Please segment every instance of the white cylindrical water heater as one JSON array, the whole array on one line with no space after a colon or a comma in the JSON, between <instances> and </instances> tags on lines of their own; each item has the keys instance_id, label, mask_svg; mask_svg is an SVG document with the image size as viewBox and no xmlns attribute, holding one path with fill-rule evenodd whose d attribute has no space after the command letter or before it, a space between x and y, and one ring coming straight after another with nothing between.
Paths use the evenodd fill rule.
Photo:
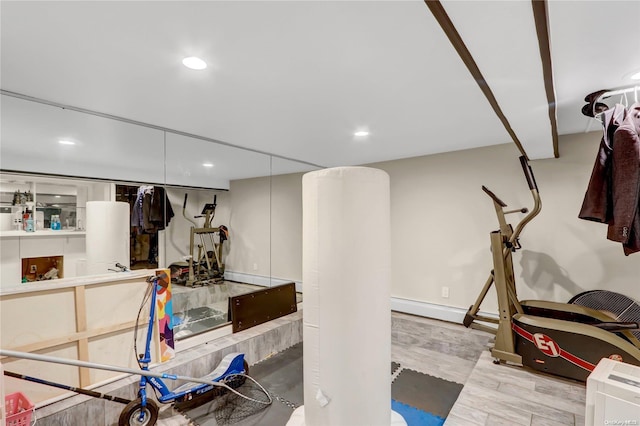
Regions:
<instances>
[{"instance_id":1,"label":"white cylindrical water heater","mask_svg":"<svg viewBox=\"0 0 640 426\"><path fill-rule=\"evenodd\" d=\"M128 268L130 264L130 216L128 203L107 201L87 201L86 206L86 270L88 275L108 273L110 268L115 269L115 264L120 263Z\"/></svg>"}]
</instances>

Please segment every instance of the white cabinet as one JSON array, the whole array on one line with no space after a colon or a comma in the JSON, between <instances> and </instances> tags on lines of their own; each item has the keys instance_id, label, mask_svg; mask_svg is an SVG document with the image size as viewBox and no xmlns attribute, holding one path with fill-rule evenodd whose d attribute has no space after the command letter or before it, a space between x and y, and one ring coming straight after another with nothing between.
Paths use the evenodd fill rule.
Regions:
<instances>
[{"instance_id":1,"label":"white cabinet","mask_svg":"<svg viewBox=\"0 0 640 426\"><path fill-rule=\"evenodd\" d=\"M19 256L20 250L20 239L17 237L2 237L0 240L0 286L13 286L21 281L21 261Z\"/></svg>"},{"instance_id":2,"label":"white cabinet","mask_svg":"<svg viewBox=\"0 0 640 426\"><path fill-rule=\"evenodd\" d=\"M86 252L85 233L80 231L61 231L41 230L36 232L12 231L5 231L0 233L0 284L2 288L14 287L20 285L22 278L28 271L23 271L23 259L29 258L63 256L63 274L65 278L74 277L85 274L84 268Z\"/></svg>"}]
</instances>

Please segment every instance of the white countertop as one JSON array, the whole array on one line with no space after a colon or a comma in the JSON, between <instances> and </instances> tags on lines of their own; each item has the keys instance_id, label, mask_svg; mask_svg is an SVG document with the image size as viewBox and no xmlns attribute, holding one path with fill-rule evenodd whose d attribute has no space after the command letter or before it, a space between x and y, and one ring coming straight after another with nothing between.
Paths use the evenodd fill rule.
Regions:
<instances>
[{"instance_id":1,"label":"white countertop","mask_svg":"<svg viewBox=\"0 0 640 426\"><path fill-rule=\"evenodd\" d=\"M98 284L116 281L121 281L133 279L143 279L154 274L155 270L143 269L126 272L115 272L107 274L74 277L23 283L19 283L14 286L9 286L0 288L0 296L38 291L57 289L87 285Z\"/></svg>"},{"instance_id":2,"label":"white countertop","mask_svg":"<svg viewBox=\"0 0 640 426\"><path fill-rule=\"evenodd\" d=\"M85 236L86 232L85 231L67 230L59 230L55 231L48 229L38 230L34 232L28 232L20 230L4 231L0 231L0 237L30 237L28 238L37 237L67 236Z\"/></svg>"}]
</instances>

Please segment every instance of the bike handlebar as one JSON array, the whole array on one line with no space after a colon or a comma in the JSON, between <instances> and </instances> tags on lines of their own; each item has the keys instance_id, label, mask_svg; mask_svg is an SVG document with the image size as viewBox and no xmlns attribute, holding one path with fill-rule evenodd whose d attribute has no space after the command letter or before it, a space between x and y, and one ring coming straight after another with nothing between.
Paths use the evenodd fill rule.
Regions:
<instances>
[{"instance_id":1,"label":"bike handlebar","mask_svg":"<svg viewBox=\"0 0 640 426\"><path fill-rule=\"evenodd\" d=\"M146 281L150 283L164 278L167 278L167 274L165 273L160 273L162 274L147 277Z\"/></svg>"}]
</instances>

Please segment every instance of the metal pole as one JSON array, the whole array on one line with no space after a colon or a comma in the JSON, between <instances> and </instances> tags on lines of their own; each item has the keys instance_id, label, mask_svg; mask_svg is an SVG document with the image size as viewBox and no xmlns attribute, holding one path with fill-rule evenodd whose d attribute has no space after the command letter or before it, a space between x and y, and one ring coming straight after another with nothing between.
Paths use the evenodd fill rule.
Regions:
<instances>
[{"instance_id":1,"label":"metal pole","mask_svg":"<svg viewBox=\"0 0 640 426\"><path fill-rule=\"evenodd\" d=\"M4 375L7 376L29 381L58 388L89 396L108 400L124 404L128 404L132 401L130 400L111 395L101 393L85 389L53 382L7 371L4 371Z\"/></svg>"},{"instance_id":2,"label":"metal pole","mask_svg":"<svg viewBox=\"0 0 640 426\"><path fill-rule=\"evenodd\" d=\"M268 398L268 402L264 402L256 400L240 393L235 389L225 384L225 383L185 376L174 375L163 373L156 373L146 370L140 370L94 363L83 361L66 359L29 353L6 350L0 349L0 356L10 357L62 364L80 367L99 369L149 377L164 379L178 380L205 384L223 388L245 399L264 405L269 405L273 402L270 395L256 380L245 374L241 374L241 376L248 378L257 385Z\"/></svg>"},{"instance_id":3,"label":"metal pole","mask_svg":"<svg viewBox=\"0 0 640 426\"><path fill-rule=\"evenodd\" d=\"M0 356L4 356L39 361L55 363L74 366L104 370L144 376L165 379L186 381L200 383L222 387L229 389L229 387L221 383L203 379L162 373L156 373L146 370L132 369L128 368L95 363L77 360L71 360L60 358L30 353L20 352L0 349Z\"/></svg>"}]
</instances>

